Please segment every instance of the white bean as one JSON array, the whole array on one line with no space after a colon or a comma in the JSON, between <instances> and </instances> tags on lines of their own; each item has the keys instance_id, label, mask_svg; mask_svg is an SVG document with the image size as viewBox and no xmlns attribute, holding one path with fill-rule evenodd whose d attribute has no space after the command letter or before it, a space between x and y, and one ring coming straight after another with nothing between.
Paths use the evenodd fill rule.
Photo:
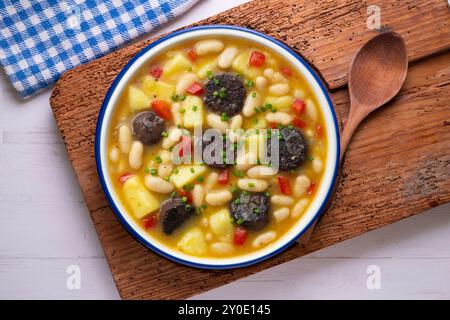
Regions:
<instances>
[{"instance_id":1,"label":"white bean","mask_svg":"<svg viewBox=\"0 0 450 320\"><path fill-rule=\"evenodd\" d=\"M160 157L163 164L170 163L172 163L172 156L171 152L170 152L166 150L162 150L161 152L160 150L159 157Z\"/></svg>"},{"instance_id":2,"label":"white bean","mask_svg":"<svg viewBox=\"0 0 450 320\"><path fill-rule=\"evenodd\" d=\"M109 156L109 158L112 163L117 163L120 159L120 150L115 146L113 146L110 151Z\"/></svg>"},{"instance_id":3,"label":"white bean","mask_svg":"<svg viewBox=\"0 0 450 320\"><path fill-rule=\"evenodd\" d=\"M236 115L232 117L230 123L230 129L240 129L242 127L243 119L241 115Z\"/></svg>"},{"instance_id":4,"label":"white bean","mask_svg":"<svg viewBox=\"0 0 450 320\"><path fill-rule=\"evenodd\" d=\"M292 197L284 195L275 195L271 196L271 202L276 205L289 206L290 206L294 204L294 200Z\"/></svg>"},{"instance_id":5,"label":"white bean","mask_svg":"<svg viewBox=\"0 0 450 320\"><path fill-rule=\"evenodd\" d=\"M266 121L270 122L271 123L278 123L283 125L287 125L291 123L293 119L294 118L290 115L284 112L278 112L272 113L274 112L268 112L265 117Z\"/></svg>"},{"instance_id":6,"label":"white bean","mask_svg":"<svg viewBox=\"0 0 450 320\"><path fill-rule=\"evenodd\" d=\"M125 154L129 153L131 147L132 139L132 134L130 128L126 125L122 125L119 129L118 140L121 152Z\"/></svg>"},{"instance_id":7,"label":"white bean","mask_svg":"<svg viewBox=\"0 0 450 320\"><path fill-rule=\"evenodd\" d=\"M259 106L261 103L261 97L259 93L255 91L252 91L247 95L242 111L245 117L250 117L256 113L255 108Z\"/></svg>"},{"instance_id":8,"label":"white bean","mask_svg":"<svg viewBox=\"0 0 450 320\"><path fill-rule=\"evenodd\" d=\"M319 173L322 172L323 168L323 164L321 160L315 158L312 162L312 166L313 170L315 173Z\"/></svg>"},{"instance_id":9,"label":"white bean","mask_svg":"<svg viewBox=\"0 0 450 320\"><path fill-rule=\"evenodd\" d=\"M211 172L206 179L205 186L205 191L208 192L213 189L217 182L219 177L218 173L214 172Z\"/></svg>"},{"instance_id":10,"label":"white bean","mask_svg":"<svg viewBox=\"0 0 450 320\"><path fill-rule=\"evenodd\" d=\"M205 193L204 189L201 185L197 184L196 184L193 189L192 192L192 199L194 207L199 208L202 206L205 195Z\"/></svg>"},{"instance_id":11,"label":"white bean","mask_svg":"<svg viewBox=\"0 0 450 320\"><path fill-rule=\"evenodd\" d=\"M251 168L247 171L247 175L251 178L260 179L258 178L267 179L273 177L276 173L271 167L260 165L262 166L256 166Z\"/></svg>"},{"instance_id":12,"label":"white bean","mask_svg":"<svg viewBox=\"0 0 450 320\"><path fill-rule=\"evenodd\" d=\"M291 212L291 217L294 218L298 218L306 209L309 203L309 200L307 199L300 199L295 205Z\"/></svg>"},{"instance_id":13,"label":"white bean","mask_svg":"<svg viewBox=\"0 0 450 320\"><path fill-rule=\"evenodd\" d=\"M288 80L279 72L275 72L272 78L272 81L275 82L288 82Z\"/></svg>"},{"instance_id":14,"label":"white bean","mask_svg":"<svg viewBox=\"0 0 450 320\"><path fill-rule=\"evenodd\" d=\"M293 189L293 193L295 197L299 197L303 196L306 192L310 185L310 179L305 175L301 175L296 178Z\"/></svg>"},{"instance_id":15,"label":"white bean","mask_svg":"<svg viewBox=\"0 0 450 320\"><path fill-rule=\"evenodd\" d=\"M290 213L290 209L286 207L284 207L279 209L278 209L273 212L273 215L276 221L277 222L281 222L288 218Z\"/></svg>"},{"instance_id":16,"label":"white bean","mask_svg":"<svg viewBox=\"0 0 450 320\"><path fill-rule=\"evenodd\" d=\"M158 167L158 174L161 178L165 178L170 176L172 172L173 168L173 165L170 163L160 163Z\"/></svg>"},{"instance_id":17,"label":"white bean","mask_svg":"<svg viewBox=\"0 0 450 320\"><path fill-rule=\"evenodd\" d=\"M306 95L304 90L300 89L296 89L294 92L294 97L298 99L304 99Z\"/></svg>"},{"instance_id":18,"label":"white bean","mask_svg":"<svg viewBox=\"0 0 450 320\"><path fill-rule=\"evenodd\" d=\"M232 246L231 244L224 242L216 242L211 244L211 250L220 255L226 255L231 254L234 250L233 244Z\"/></svg>"},{"instance_id":19,"label":"white bean","mask_svg":"<svg viewBox=\"0 0 450 320\"><path fill-rule=\"evenodd\" d=\"M290 87L288 83L276 83L278 84L274 84L269 87L269 93L270 93L276 96L282 96L288 94L290 90Z\"/></svg>"},{"instance_id":20,"label":"white bean","mask_svg":"<svg viewBox=\"0 0 450 320\"><path fill-rule=\"evenodd\" d=\"M208 114L207 117L207 124L213 128L218 130L223 133L226 133L226 130L229 129L229 123L226 121L222 121L221 117L219 115L215 114Z\"/></svg>"},{"instance_id":21,"label":"white bean","mask_svg":"<svg viewBox=\"0 0 450 320\"><path fill-rule=\"evenodd\" d=\"M205 55L213 53L217 53L223 50L224 46L223 42L219 40L213 39L209 39L207 40L202 40L196 43L194 47L198 55Z\"/></svg>"},{"instance_id":22,"label":"white bean","mask_svg":"<svg viewBox=\"0 0 450 320\"><path fill-rule=\"evenodd\" d=\"M142 166L143 160L143 144L139 141L133 141L131 145L129 156L129 163L130 167L137 170L138 169Z\"/></svg>"},{"instance_id":23,"label":"white bean","mask_svg":"<svg viewBox=\"0 0 450 320\"><path fill-rule=\"evenodd\" d=\"M267 69L265 69L263 73L266 78L270 80L272 80L272 79L274 75L274 70L269 68Z\"/></svg>"},{"instance_id":24,"label":"white bean","mask_svg":"<svg viewBox=\"0 0 450 320\"><path fill-rule=\"evenodd\" d=\"M257 77L255 83L257 88L261 91L263 91L266 87L268 84L268 82L266 78L262 76L258 76L260 77Z\"/></svg>"},{"instance_id":25,"label":"white bean","mask_svg":"<svg viewBox=\"0 0 450 320\"><path fill-rule=\"evenodd\" d=\"M257 163L257 159L254 153L249 152L247 153L238 153L238 155L236 158L236 163L235 168L240 171L246 171Z\"/></svg>"},{"instance_id":26,"label":"white bean","mask_svg":"<svg viewBox=\"0 0 450 320\"><path fill-rule=\"evenodd\" d=\"M185 94L186 91L189 86L194 82L198 80L198 76L196 74L192 73L188 73L181 76L176 85L176 93L177 95L181 95Z\"/></svg>"},{"instance_id":27,"label":"white bean","mask_svg":"<svg viewBox=\"0 0 450 320\"><path fill-rule=\"evenodd\" d=\"M306 106L305 109L306 114L314 121L317 121L318 117L317 110L314 102L310 99L306 99L305 106Z\"/></svg>"},{"instance_id":28,"label":"white bean","mask_svg":"<svg viewBox=\"0 0 450 320\"><path fill-rule=\"evenodd\" d=\"M239 142L243 136L243 134L242 130L235 129L233 130L228 132L228 138L231 143Z\"/></svg>"},{"instance_id":29,"label":"white bean","mask_svg":"<svg viewBox=\"0 0 450 320\"><path fill-rule=\"evenodd\" d=\"M237 47L228 47L221 53L218 59L218 66L223 69L225 69L229 68L232 64L234 60L238 53L238 51Z\"/></svg>"},{"instance_id":30,"label":"white bean","mask_svg":"<svg viewBox=\"0 0 450 320\"><path fill-rule=\"evenodd\" d=\"M276 232L274 231L268 231L264 233L255 238L252 243L252 246L256 248L263 246L269 243L275 239L276 237Z\"/></svg>"},{"instance_id":31,"label":"white bean","mask_svg":"<svg viewBox=\"0 0 450 320\"><path fill-rule=\"evenodd\" d=\"M242 178L244 179L240 179L237 181L237 185L240 189L248 191L260 192L265 191L268 187L269 185L267 181L258 179L254 179Z\"/></svg>"},{"instance_id":32,"label":"white bean","mask_svg":"<svg viewBox=\"0 0 450 320\"><path fill-rule=\"evenodd\" d=\"M173 120L175 125L183 126L183 117L180 111L181 109L181 104L179 103L174 103L172 106L171 111Z\"/></svg>"},{"instance_id":33,"label":"white bean","mask_svg":"<svg viewBox=\"0 0 450 320\"><path fill-rule=\"evenodd\" d=\"M212 206L220 206L225 204L229 202L232 198L232 193L227 190L224 190L220 191L210 192L206 194L205 199L208 204Z\"/></svg>"},{"instance_id":34,"label":"white bean","mask_svg":"<svg viewBox=\"0 0 450 320\"><path fill-rule=\"evenodd\" d=\"M174 185L170 182L163 179L162 178L150 175L146 175L144 179L145 183L145 184L149 190L159 193L169 193L173 191L174 189Z\"/></svg>"},{"instance_id":35,"label":"white bean","mask_svg":"<svg viewBox=\"0 0 450 320\"><path fill-rule=\"evenodd\" d=\"M171 128L173 129L169 129L169 132L167 138L163 139L162 143L162 147L165 149L169 149L173 146L180 141L180 137L182 136L182 130L181 130L178 128Z\"/></svg>"}]
</instances>

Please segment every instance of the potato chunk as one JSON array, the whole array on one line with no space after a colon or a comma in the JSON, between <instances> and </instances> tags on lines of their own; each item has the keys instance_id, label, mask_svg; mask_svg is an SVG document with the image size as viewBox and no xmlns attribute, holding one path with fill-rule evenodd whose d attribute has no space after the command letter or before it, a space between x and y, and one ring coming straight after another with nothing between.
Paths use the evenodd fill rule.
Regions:
<instances>
[{"instance_id":1,"label":"potato chunk","mask_svg":"<svg viewBox=\"0 0 450 320\"><path fill-rule=\"evenodd\" d=\"M187 96L185 100L183 101L182 105L182 109L184 109L184 126L187 128L193 128L198 126L202 126L204 117L204 108L202 99L196 96Z\"/></svg>"},{"instance_id":2,"label":"potato chunk","mask_svg":"<svg viewBox=\"0 0 450 320\"><path fill-rule=\"evenodd\" d=\"M184 186L191 183L198 177L204 174L207 170L206 166L198 165L182 165L177 168L178 172L171 175L171 179L172 183L174 183L177 188L180 189Z\"/></svg>"},{"instance_id":3,"label":"potato chunk","mask_svg":"<svg viewBox=\"0 0 450 320\"><path fill-rule=\"evenodd\" d=\"M200 228L196 227L193 227L186 232L181 238L177 244L177 247L182 251L188 254L197 255L204 255L207 251L207 246L204 235Z\"/></svg>"},{"instance_id":4,"label":"potato chunk","mask_svg":"<svg viewBox=\"0 0 450 320\"><path fill-rule=\"evenodd\" d=\"M193 68L193 65L190 60L187 59L183 54L179 53L175 55L166 63L166 64L163 69L164 71L163 76L168 77L176 73L187 71L188 69Z\"/></svg>"},{"instance_id":5,"label":"potato chunk","mask_svg":"<svg viewBox=\"0 0 450 320\"><path fill-rule=\"evenodd\" d=\"M150 107L150 103L151 99L144 91L137 87L131 84L128 88L128 102L129 106L132 111L138 111L143 109L147 109Z\"/></svg>"},{"instance_id":6,"label":"potato chunk","mask_svg":"<svg viewBox=\"0 0 450 320\"><path fill-rule=\"evenodd\" d=\"M148 98L152 99L165 100L171 102L171 98L175 93L175 86L166 82L162 81L156 81L153 77L149 76L142 77L142 86L144 93L150 97Z\"/></svg>"},{"instance_id":7,"label":"potato chunk","mask_svg":"<svg viewBox=\"0 0 450 320\"><path fill-rule=\"evenodd\" d=\"M293 100L292 96L281 96L277 97L273 96L267 96L265 100L265 104L271 104L273 108L275 108L279 110L283 110L290 109L292 104Z\"/></svg>"},{"instance_id":8,"label":"potato chunk","mask_svg":"<svg viewBox=\"0 0 450 320\"><path fill-rule=\"evenodd\" d=\"M213 233L217 236L223 241L231 241L234 231L234 227L231 221L231 217L228 209L222 209L217 212L211 215L209 219L209 224L211 229Z\"/></svg>"},{"instance_id":9,"label":"potato chunk","mask_svg":"<svg viewBox=\"0 0 450 320\"><path fill-rule=\"evenodd\" d=\"M245 77L249 79L256 80L257 77L261 75L261 71L260 68L250 67L248 63L250 54L248 53L250 52L244 52L242 53L236 57L232 64L232 69L237 72L241 74Z\"/></svg>"},{"instance_id":10,"label":"potato chunk","mask_svg":"<svg viewBox=\"0 0 450 320\"><path fill-rule=\"evenodd\" d=\"M151 213L155 211L160 208L160 203L158 199L147 189L141 180L138 176L134 176L126 181L123 186L123 190L127 204L128 204L136 218L140 219Z\"/></svg>"}]
</instances>

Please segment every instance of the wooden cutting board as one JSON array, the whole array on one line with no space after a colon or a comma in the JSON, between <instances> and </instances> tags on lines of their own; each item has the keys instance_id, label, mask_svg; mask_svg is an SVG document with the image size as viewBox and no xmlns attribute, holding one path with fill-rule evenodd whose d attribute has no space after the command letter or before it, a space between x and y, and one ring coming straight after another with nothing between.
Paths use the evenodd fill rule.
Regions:
<instances>
[{"instance_id":1,"label":"wooden cutting board","mask_svg":"<svg viewBox=\"0 0 450 320\"><path fill-rule=\"evenodd\" d=\"M381 8L381 21L384 29L394 29L405 37L410 60L421 60L412 64L404 87L397 98L383 109L371 115L356 134L348 151L342 178L333 202L306 247L295 244L283 253L265 262L243 269L224 271L209 271L193 269L176 264L160 257L136 242L121 226L110 209L99 184L94 162L94 134L98 111L108 87L125 63L150 41L141 42L124 48L95 61L78 67L64 74L54 88L50 101L58 125L107 258L120 295L127 299L186 298L327 246L399 220L443 203L450 201L450 52L446 49L450 48L450 14L445 0L403 1L375 1ZM282 1L254 1L202 21L197 24L235 24L265 32L287 43L310 61L321 74L330 88L337 89L346 83L346 70L356 49L377 32L366 28L367 9L368 3L364 1L317 1L286 0ZM344 88L333 92L332 97L339 119L343 119L348 111L348 94Z\"/></svg>"}]
</instances>

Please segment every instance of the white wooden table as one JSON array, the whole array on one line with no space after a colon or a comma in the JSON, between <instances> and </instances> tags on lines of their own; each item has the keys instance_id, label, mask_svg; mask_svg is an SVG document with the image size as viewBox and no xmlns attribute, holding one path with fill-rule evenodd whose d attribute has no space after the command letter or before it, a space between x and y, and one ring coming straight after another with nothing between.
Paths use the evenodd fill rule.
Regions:
<instances>
[{"instance_id":1,"label":"white wooden table","mask_svg":"<svg viewBox=\"0 0 450 320\"><path fill-rule=\"evenodd\" d=\"M0 83L0 299L115 299L119 298L102 250L91 221L50 109L48 101L50 90L45 91L26 101L19 98L2 72ZM446 205L428 212L375 231L203 294L194 298L221 299L239 298L264 299L365 298L375 299L388 298L421 298L450 299L450 205ZM214 14L246 0L203 0L187 14L158 31L168 31ZM78 266L80 270L81 288L69 290L67 283L69 266ZM369 289L367 285L369 267L379 271L381 289Z\"/></svg>"}]
</instances>

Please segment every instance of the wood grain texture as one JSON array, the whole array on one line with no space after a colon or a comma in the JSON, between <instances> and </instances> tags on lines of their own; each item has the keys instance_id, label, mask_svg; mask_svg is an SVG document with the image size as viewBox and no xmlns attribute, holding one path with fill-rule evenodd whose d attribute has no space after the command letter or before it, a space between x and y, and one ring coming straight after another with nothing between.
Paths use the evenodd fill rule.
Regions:
<instances>
[{"instance_id":1,"label":"wood grain texture","mask_svg":"<svg viewBox=\"0 0 450 320\"><path fill-rule=\"evenodd\" d=\"M65 74L57 84L51 98L51 104L91 215L103 246L119 291L123 298L185 298L330 245L417 213L450 200L450 52L417 63L411 67L405 86L398 97L386 108L371 115L363 124L355 136L346 159L343 177L334 202L314 233L306 249L296 245L269 261L244 269L225 271L206 271L183 267L161 258L134 241L117 221L108 206L100 187L95 168L93 147L95 123L100 105L109 84L120 69L136 52L143 43L121 50ZM332 97L340 120L348 111L348 94L343 90L333 93ZM231 12L244 22L246 10L254 10L256 4L253 2ZM270 14L274 12L260 8L259 12ZM275 6L278 2L268 0L267 5ZM345 55L351 55L353 49L349 46ZM231 18L227 15L222 22L229 23ZM255 29L262 25L256 21ZM301 52L306 55L308 48ZM341 64L336 64L337 71Z\"/></svg>"}]
</instances>

